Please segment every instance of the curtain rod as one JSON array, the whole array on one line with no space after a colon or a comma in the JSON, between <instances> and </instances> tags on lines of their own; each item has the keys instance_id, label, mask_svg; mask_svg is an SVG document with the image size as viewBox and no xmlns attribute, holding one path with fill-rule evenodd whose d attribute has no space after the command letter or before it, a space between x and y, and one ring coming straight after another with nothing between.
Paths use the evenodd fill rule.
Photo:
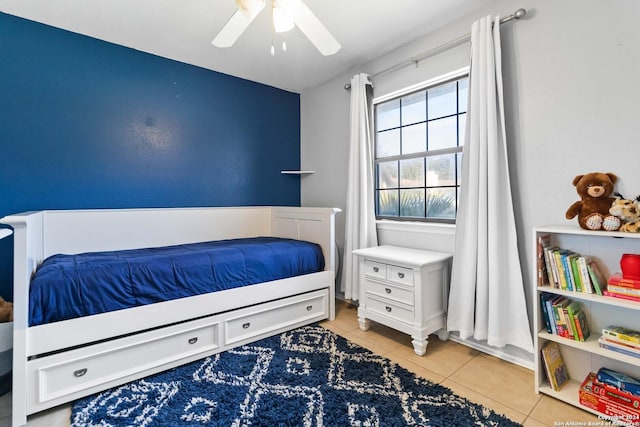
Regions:
<instances>
[{"instance_id":1,"label":"curtain rod","mask_svg":"<svg viewBox=\"0 0 640 427\"><path fill-rule=\"evenodd\" d=\"M468 33L455 39L444 43L428 50L416 56L375 73L370 77L374 78L406 67L410 65L418 65L419 62L445 50L454 47L470 38L471 33ZM526 16L526 9L520 8L513 13L513 14L500 19L499 23L502 24L514 20L519 20ZM350 90L352 84L348 83L344 85L345 90Z\"/></svg>"}]
</instances>

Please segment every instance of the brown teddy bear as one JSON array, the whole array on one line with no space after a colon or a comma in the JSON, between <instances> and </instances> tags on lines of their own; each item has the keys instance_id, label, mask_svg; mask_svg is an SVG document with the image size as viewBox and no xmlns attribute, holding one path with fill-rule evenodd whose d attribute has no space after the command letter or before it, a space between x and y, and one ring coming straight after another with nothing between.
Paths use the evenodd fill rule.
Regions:
<instances>
[{"instance_id":1,"label":"brown teddy bear","mask_svg":"<svg viewBox=\"0 0 640 427\"><path fill-rule=\"evenodd\" d=\"M581 200L573 203L566 212L566 219L572 219L577 216L580 227L589 230L597 230L604 229L610 231L617 230L620 225L620 219L614 216L609 214L609 210L616 199L611 197L617 177L614 173L591 172L583 175L579 175L574 178L572 182Z\"/></svg>"},{"instance_id":2,"label":"brown teddy bear","mask_svg":"<svg viewBox=\"0 0 640 427\"><path fill-rule=\"evenodd\" d=\"M13 303L5 301L1 296L0 298L0 323L5 322L9 322L13 321Z\"/></svg>"}]
</instances>

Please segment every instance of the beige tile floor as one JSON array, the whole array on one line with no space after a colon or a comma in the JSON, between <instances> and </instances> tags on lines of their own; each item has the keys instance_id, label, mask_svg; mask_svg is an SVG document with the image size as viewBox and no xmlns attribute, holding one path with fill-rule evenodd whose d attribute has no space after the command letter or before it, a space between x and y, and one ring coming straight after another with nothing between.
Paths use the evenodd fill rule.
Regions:
<instances>
[{"instance_id":1,"label":"beige tile floor","mask_svg":"<svg viewBox=\"0 0 640 427\"><path fill-rule=\"evenodd\" d=\"M527 427L585 425L602 421L592 414L543 395L535 395L533 385L533 373L529 370L487 355L452 341L440 341L435 335L430 337L426 355L421 357L414 354L409 336L373 322L368 332L361 331L358 326L356 308L344 302L337 302L336 320L323 322L323 326L344 337L378 354L386 357L422 377L445 386L469 400L483 405ZM70 407L66 405L29 417L27 425L31 427L56 427L69 426ZM0 397L0 427L10 427L10 393Z\"/></svg>"}]
</instances>

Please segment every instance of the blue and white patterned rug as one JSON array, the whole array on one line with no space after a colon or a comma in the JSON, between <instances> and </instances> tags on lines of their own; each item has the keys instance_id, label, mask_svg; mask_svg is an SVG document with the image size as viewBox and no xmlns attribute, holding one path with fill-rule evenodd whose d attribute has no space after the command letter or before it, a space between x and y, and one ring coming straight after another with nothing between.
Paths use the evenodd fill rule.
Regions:
<instances>
[{"instance_id":1,"label":"blue and white patterned rug","mask_svg":"<svg viewBox=\"0 0 640 427\"><path fill-rule=\"evenodd\" d=\"M448 389L418 377L396 364L344 339L323 327L314 325L304 327L136 381L74 402L70 423L74 426L249 426L255 427L300 426L328 427L367 426L393 427L401 426L520 426L510 420L454 394Z\"/></svg>"}]
</instances>

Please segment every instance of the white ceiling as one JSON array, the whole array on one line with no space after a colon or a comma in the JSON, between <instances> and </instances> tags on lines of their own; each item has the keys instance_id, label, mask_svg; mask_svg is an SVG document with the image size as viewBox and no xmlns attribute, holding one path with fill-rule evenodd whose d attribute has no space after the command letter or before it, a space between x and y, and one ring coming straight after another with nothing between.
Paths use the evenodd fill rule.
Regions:
<instances>
[{"instance_id":1,"label":"white ceiling","mask_svg":"<svg viewBox=\"0 0 640 427\"><path fill-rule=\"evenodd\" d=\"M332 56L322 56L297 28L283 35L287 44L287 52L278 51L274 57L270 53L272 34L269 8L265 8L232 47L223 49L212 46L211 41L236 10L235 0L0 0L0 11L168 58L295 92L301 92L326 81L418 37L486 5L491 0L304 0L307 5L342 45L341 51ZM276 38L276 47L281 44L281 39Z\"/></svg>"}]
</instances>

